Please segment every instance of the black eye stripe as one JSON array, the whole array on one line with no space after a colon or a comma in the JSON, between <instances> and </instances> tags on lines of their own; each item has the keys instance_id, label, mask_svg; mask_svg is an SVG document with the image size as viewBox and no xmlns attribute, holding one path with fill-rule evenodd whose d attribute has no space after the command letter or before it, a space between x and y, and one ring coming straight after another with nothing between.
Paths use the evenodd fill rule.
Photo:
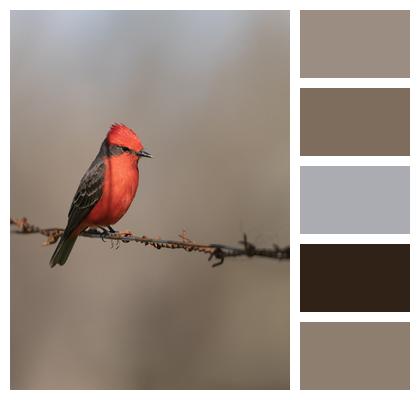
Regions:
<instances>
[{"instance_id":1,"label":"black eye stripe","mask_svg":"<svg viewBox=\"0 0 420 400\"><path fill-rule=\"evenodd\" d=\"M130 153L135 154L135 151L125 146L115 145L109 145L109 146L108 150L110 155L119 155L125 153Z\"/></svg>"}]
</instances>

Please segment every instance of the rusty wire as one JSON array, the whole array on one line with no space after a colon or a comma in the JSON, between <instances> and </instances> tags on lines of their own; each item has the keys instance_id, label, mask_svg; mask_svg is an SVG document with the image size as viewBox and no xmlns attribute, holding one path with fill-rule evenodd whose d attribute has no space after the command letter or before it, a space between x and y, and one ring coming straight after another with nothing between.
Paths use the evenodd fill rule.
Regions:
<instances>
[{"instance_id":1,"label":"rusty wire","mask_svg":"<svg viewBox=\"0 0 420 400\"><path fill-rule=\"evenodd\" d=\"M247 240L246 233L240 243L243 247L235 247L218 244L202 244L196 243L189 239L185 230L179 235L181 241L171 240L164 240L160 238L150 238L146 236L137 236L128 231L112 232L102 232L96 229L90 229L81 233L80 236L105 240L117 241L117 245L121 242L136 242L151 246L157 249L183 249L189 252L200 252L208 255L209 260L213 259L218 260L211 266L215 267L223 264L225 258L243 256L252 257L256 256L281 260L285 260L290 259L290 246L282 248L275 244L270 248L258 248ZM62 235L64 230L61 228L43 228L30 224L27 218L10 218L10 224L18 228L12 232L22 234L27 234L38 233L47 237L42 245L49 245L55 243Z\"/></svg>"}]
</instances>

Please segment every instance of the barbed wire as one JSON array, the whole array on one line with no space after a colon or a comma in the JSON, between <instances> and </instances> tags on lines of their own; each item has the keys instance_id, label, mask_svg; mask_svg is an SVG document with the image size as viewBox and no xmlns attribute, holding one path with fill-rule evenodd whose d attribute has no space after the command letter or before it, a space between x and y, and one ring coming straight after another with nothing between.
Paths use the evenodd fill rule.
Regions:
<instances>
[{"instance_id":1,"label":"barbed wire","mask_svg":"<svg viewBox=\"0 0 420 400\"><path fill-rule=\"evenodd\" d=\"M126 243L131 242L143 243L146 247L149 245L157 249L182 249L188 252L200 252L208 255L208 260L217 260L212 266L215 267L221 265L226 258L243 256L252 257L262 257L280 260L286 260L290 259L290 245L282 248L275 244L270 248L258 248L247 240L246 233L243 237L243 240L239 241L242 247L234 247L221 244L200 244L189 239L185 230L179 235L181 240L164 240L160 238L152 238L145 236L138 236L128 231L111 232L107 231L102 232L97 229L90 229L81 233L80 236L105 240L117 241L117 247L122 242ZM56 242L62 235L64 230L61 228L43 228L30 224L27 218L10 218L10 224L17 227L12 233L23 234L31 234L38 233L47 237L42 245L50 245Z\"/></svg>"}]
</instances>

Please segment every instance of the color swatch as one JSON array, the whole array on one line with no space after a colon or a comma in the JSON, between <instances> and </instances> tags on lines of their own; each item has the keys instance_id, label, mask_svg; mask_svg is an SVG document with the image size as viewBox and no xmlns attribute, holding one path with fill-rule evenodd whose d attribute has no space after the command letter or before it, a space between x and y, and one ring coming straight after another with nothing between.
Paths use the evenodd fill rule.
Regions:
<instances>
[{"instance_id":1,"label":"color swatch","mask_svg":"<svg viewBox=\"0 0 420 400\"><path fill-rule=\"evenodd\" d=\"M406 244L301 244L300 249L300 311L305 312L410 312L410 246Z\"/></svg>"},{"instance_id":2,"label":"color swatch","mask_svg":"<svg viewBox=\"0 0 420 400\"><path fill-rule=\"evenodd\" d=\"M345 166L321 167L314 166L308 167L301 167L301 234L368 234L373 233L386 234L408 234L410 230L410 193L409 189L410 179L409 167L401 166L357 166L349 167Z\"/></svg>"},{"instance_id":3,"label":"color swatch","mask_svg":"<svg viewBox=\"0 0 420 400\"><path fill-rule=\"evenodd\" d=\"M353 322L315 323L301 323L301 389L409 389L410 363L410 338L409 323L399 322L359 323Z\"/></svg>"},{"instance_id":4,"label":"color swatch","mask_svg":"<svg viewBox=\"0 0 420 400\"><path fill-rule=\"evenodd\" d=\"M306 88L301 90L300 98L301 104L301 120L300 124L301 134L301 156L410 156L410 90L406 88Z\"/></svg>"},{"instance_id":5,"label":"color swatch","mask_svg":"<svg viewBox=\"0 0 420 400\"><path fill-rule=\"evenodd\" d=\"M399 78L410 77L410 16L409 11L389 10L362 10L318 11L306 10L301 12L300 41L301 78L305 78L326 77L324 78L343 77L353 78L358 77L388 77Z\"/></svg>"}]
</instances>

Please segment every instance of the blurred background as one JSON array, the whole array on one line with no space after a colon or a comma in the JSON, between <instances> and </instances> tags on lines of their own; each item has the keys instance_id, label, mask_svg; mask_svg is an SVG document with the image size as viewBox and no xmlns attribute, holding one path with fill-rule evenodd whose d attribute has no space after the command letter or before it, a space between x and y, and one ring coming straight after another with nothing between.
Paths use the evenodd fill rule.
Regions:
<instances>
[{"instance_id":1,"label":"blurred background","mask_svg":"<svg viewBox=\"0 0 420 400\"><path fill-rule=\"evenodd\" d=\"M80 180L113 122L121 122L134 129L155 158L140 161L140 189L128 213L114 228L174 240L184 228L195 242L235 245L246 232L250 241L259 246L289 245L289 13L280 11L224 12L62 11L13 11L11 15L11 216L27 216L31 223L44 227L65 227L70 203ZM66 265L50 269L48 263L55 246L41 246L44 239L41 235L11 235L11 388L22 389L289 389L289 263L260 259L228 259L221 267L213 268L204 255L176 250L160 250L133 244L122 244L118 250L99 240L79 238Z\"/></svg>"}]
</instances>

